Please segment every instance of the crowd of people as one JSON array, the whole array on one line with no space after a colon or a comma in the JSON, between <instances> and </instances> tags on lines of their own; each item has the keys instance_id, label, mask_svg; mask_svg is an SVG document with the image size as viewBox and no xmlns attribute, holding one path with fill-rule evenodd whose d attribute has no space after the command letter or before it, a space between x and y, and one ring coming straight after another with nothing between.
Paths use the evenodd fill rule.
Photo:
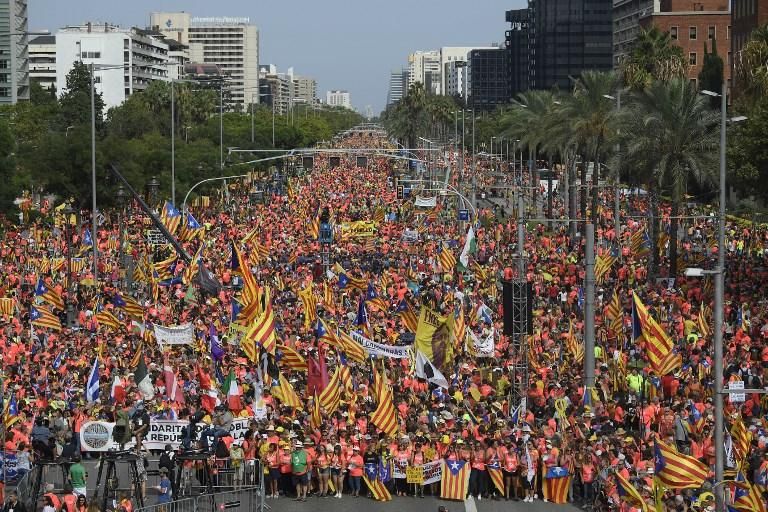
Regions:
<instances>
[{"instance_id":1,"label":"crowd of people","mask_svg":"<svg viewBox=\"0 0 768 512\"><path fill-rule=\"evenodd\" d=\"M618 234L609 207L601 211L597 233L599 255L616 254L597 289L596 386L584 389L584 249L580 239L570 238L567 224L535 225L525 237L525 276L518 275L516 212L485 204L469 222L458 222L453 198L438 198L435 208L417 209L412 196L398 197L396 169L387 157L370 157L366 168L345 159L332 169L327 158L316 158L311 172L293 175L266 191L263 203L252 200L260 178L229 183L227 191L191 209L198 227L170 225L193 260L187 264L168 246L149 243L147 216L132 204L118 225L116 212L98 228L98 283L93 279L86 223L73 225L53 207L31 225L5 225L0 250L0 296L7 299L0 336L4 358L5 450L17 457L20 477L40 458L96 458L80 442L82 427L90 421L122 422L140 434L152 421L165 420L213 424L216 457L230 464L241 484L263 470L267 499L382 497L377 478L393 496L441 496L441 481L408 483L407 468L442 461L465 461L470 469L466 496L529 502L546 498L544 482L553 469L564 469L568 476L567 501L598 510L714 510L711 479L692 489L660 489L654 479L657 440L713 466L712 286L707 277L668 276L668 236L655 247L636 243L647 228L648 200L639 194L622 196L622 229ZM725 381L743 381L747 389L764 388L768 364L768 318L765 311L768 228L730 220L725 248L716 247L716 219L702 206L687 209L681 232L681 272L688 261L706 265L720 249L726 251ZM466 325L464 334L450 338L451 358L438 365L448 387L419 375L412 358L355 356L353 330L379 345L398 347L414 344L422 307ZM764 485L768 464L765 405L760 395L747 395L745 402L726 402L727 428L748 432L748 451L729 458L749 482ZM501 278L524 278L533 285L532 328L520 350L504 333ZM672 341L681 361L666 375L657 375L649 362L648 341L636 341L632 294L636 294ZM201 447L190 434L182 443L168 446L160 485L144 492L166 502L182 496L172 475L195 465L176 467L171 454ZM243 345L271 304L277 346L248 349ZM193 325L193 343L163 345L152 337L153 326ZM450 178L459 189L498 164L481 161L474 169L467 160ZM70 469L72 509L84 510L90 493L81 474ZM330 412L318 402L331 374L340 376L340 396ZM190 276L197 266L209 270L223 286L212 294ZM388 141L357 134L341 141L343 147L391 147ZM381 389L390 389L395 427L380 422ZM372 220L376 230L363 236L349 235L341 225ZM31 308L50 310L62 327L30 319ZM321 222L336 227L331 244L321 243L317 228ZM618 476L632 483L644 503L626 497ZM43 510L62 510L58 495L47 492ZM661 255L658 276L647 271L650 250ZM244 419L248 426L243 435L231 436L233 422ZM669 229L671 208L663 205L660 232ZM554 212L564 215L562 197L554 195ZM115 505L131 511L130 493ZM613 205L612 192L605 189L600 202ZM147 459L139 434L135 451ZM98 396L93 394L94 365L97 369ZM73 308L74 325L67 325L67 308ZM476 243L466 243L470 224ZM449 166L462 160L451 154Z\"/></svg>"}]
</instances>

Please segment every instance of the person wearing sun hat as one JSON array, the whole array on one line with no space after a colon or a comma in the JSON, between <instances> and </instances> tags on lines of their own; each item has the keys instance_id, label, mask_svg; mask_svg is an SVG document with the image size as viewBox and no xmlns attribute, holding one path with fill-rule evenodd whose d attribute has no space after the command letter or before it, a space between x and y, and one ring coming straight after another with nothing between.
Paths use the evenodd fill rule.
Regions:
<instances>
[{"instance_id":1,"label":"person wearing sun hat","mask_svg":"<svg viewBox=\"0 0 768 512\"><path fill-rule=\"evenodd\" d=\"M309 468L308 455L304 447L304 443L300 440L296 440L294 444L294 448L291 454L291 471L293 479L293 483L296 489L296 501L306 501L309 484Z\"/></svg>"}]
</instances>

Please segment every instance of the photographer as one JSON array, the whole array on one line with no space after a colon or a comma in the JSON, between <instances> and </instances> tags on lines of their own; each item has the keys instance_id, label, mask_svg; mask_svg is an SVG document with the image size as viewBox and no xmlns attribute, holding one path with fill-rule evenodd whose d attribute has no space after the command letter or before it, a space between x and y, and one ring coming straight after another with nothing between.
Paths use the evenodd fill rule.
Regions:
<instances>
[{"instance_id":1,"label":"photographer","mask_svg":"<svg viewBox=\"0 0 768 512\"><path fill-rule=\"evenodd\" d=\"M133 433L136 439L136 446L138 450L141 450L143 440L146 433L148 432L150 424L150 419L149 415L146 411L143 402L139 401L130 416L131 418Z\"/></svg>"}]
</instances>

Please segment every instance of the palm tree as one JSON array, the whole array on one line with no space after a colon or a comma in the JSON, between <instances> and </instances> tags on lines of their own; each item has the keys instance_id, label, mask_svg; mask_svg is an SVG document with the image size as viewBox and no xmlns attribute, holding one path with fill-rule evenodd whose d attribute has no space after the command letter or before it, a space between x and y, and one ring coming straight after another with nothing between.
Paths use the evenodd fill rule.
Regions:
<instances>
[{"instance_id":1,"label":"palm tree","mask_svg":"<svg viewBox=\"0 0 768 512\"><path fill-rule=\"evenodd\" d=\"M647 29L642 30L635 41L629 55L621 64L621 73L623 77L624 84L631 89L638 91L642 90L649 86L653 80L668 80L672 78L685 76L687 68L682 48L674 44L670 34L662 31L654 25Z\"/></svg>"},{"instance_id":2,"label":"palm tree","mask_svg":"<svg viewBox=\"0 0 768 512\"><path fill-rule=\"evenodd\" d=\"M427 125L427 97L422 82L415 82L409 89L407 95L393 106L388 109L383 119L389 131L399 139L407 144L411 148L417 146L417 138L424 133L425 128Z\"/></svg>"},{"instance_id":3,"label":"palm tree","mask_svg":"<svg viewBox=\"0 0 768 512\"><path fill-rule=\"evenodd\" d=\"M656 188L666 188L671 192L672 200L670 234L670 278L677 275L677 244L680 206L689 180L694 179L701 183L712 182L717 163L718 131L718 113L710 109L706 97L700 95L686 78L675 78L669 81L655 81L645 90L634 95L630 104L630 114L623 129L626 133L625 161L645 163L646 169L652 170L648 185L654 197ZM658 242L656 223L658 216L656 201L651 200L651 263L649 270L651 276L655 274Z\"/></svg>"},{"instance_id":4,"label":"palm tree","mask_svg":"<svg viewBox=\"0 0 768 512\"><path fill-rule=\"evenodd\" d=\"M587 162L593 162L592 187L592 222L597 225L598 218L598 187L600 160L610 146L608 140L615 134L614 130L617 114L614 102L610 98L618 86L618 76L612 72L585 71L576 82L573 93L563 105L563 114L570 123L574 138L578 143L585 160L581 170L582 193L581 198L581 218L586 220L586 192L584 188L586 181Z\"/></svg>"},{"instance_id":5,"label":"palm tree","mask_svg":"<svg viewBox=\"0 0 768 512\"><path fill-rule=\"evenodd\" d=\"M739 86L740 96L752 104L768 95L768 25L764 25L752 32L749 40L738 55L736 65L736 76Z\"/></svg>"},{"instance_id":6,"label":"palm tree","mask_svg":"<svg viewBox=\"0 0 768 512\"><path fill-rule=\"evenodd\" d=\"M527 146L529 150L529 160L534 163L530 170L534 210L536 206L536 164L538 149L548 138L553 114L557 106L555 94L551 91L543 90L535 90L522 93L518 96L519 100L516 104L518 108L513 108L505 114L501 124L504 128L501 134L505 137L515 136L520 137L521 143Z\"/></svg>"}]
</instances>

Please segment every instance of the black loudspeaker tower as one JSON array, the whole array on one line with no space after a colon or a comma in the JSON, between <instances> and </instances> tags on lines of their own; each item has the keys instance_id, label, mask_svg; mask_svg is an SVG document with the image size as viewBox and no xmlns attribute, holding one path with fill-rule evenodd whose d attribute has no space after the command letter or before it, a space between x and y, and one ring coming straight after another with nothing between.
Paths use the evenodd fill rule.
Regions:
<instances>
[{"instance_id":1,"label":"black loudspeaker tower","mask_svg":"<svg viewBox=\"0 0 768 512\"><path fill-rule=\"evenodd\" d=\"M302 157L302 165L304 169L313 169L314 165L314 158L311 156L306 156Z\"/></svg>"},{"instance_id":2,"label":"black loudspeaker tower","mask_svg":"<svg viewBox=\"0 0 768 512\"><path fill-rule=\"evenodd\" d=\"M367 167L367 163L368 161L367 157L363 156L357 156L356 159L356 163L357 167Z\"/></svg>"},{"instance_id":3,"label":"black loudspeaker tower","mask_svg":"<svg viewBox=\"0 0 768 512\"><path fill-rule=\"evenodd\" d=\"M503 334L515 338L533 332L532 319L532 314L533 292L531 284L525 281L510 281L502 280L503 298Z\"/></svg>"},{"instance_id":4,"label":"black loudspeaker tower","mask_svg":"<svg viewBox=\"0 0 768 512\"><path fill-rule=\"evenodd\" d=\"M331 158L330 156L329 164L331 169L334 169L340 166L340 164L341 158L332 156Z\"/></svg>"}]
</instances>

